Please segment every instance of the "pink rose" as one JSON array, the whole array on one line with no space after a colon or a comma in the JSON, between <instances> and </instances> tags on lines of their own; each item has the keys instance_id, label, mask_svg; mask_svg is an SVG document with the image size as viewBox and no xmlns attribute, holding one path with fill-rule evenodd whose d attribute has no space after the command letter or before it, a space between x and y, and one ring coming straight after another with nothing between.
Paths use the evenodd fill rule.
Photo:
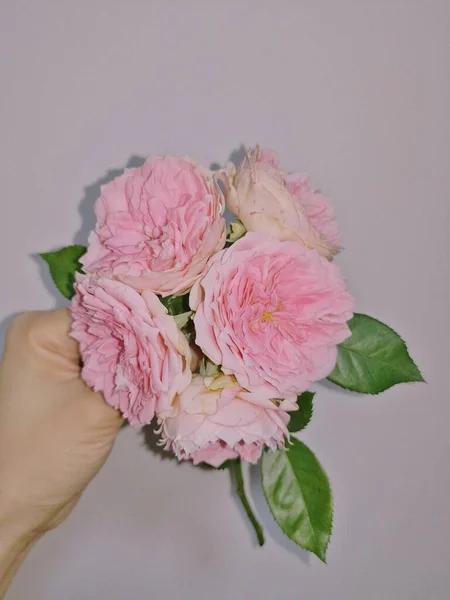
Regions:
<instances>
[{"instance_id":1,"label":"pink rose","mask_svg":"<svg viewBox=\"0 0 450 600\"><path fill-rule=\"evenodd\" d=\"M220 176L224 182L226 190L226 200L229 210L239 218L247 230L263 233L281 240L299 241L309 248L315 248L323 256L330 259L339 251L339 234L332 207L324 196L312 190L305 176L287 175L280 169L277 156L274 152L257 148L249 151L233 177L227 177L222 171ZM229 182L234 179L233 185Z\"/></svg>"},{"instance_id":2,"label":"pink rose","mask_svg":"<svg viewBox=\"0 0 450 600\"><path fill-rule=\"evenodd\" d=\"M225 245L224 197L211 171L200 167L188 158L167 158L149 158L141 168L126 169L124 174L102 187L100 197L96 203L97 227L91 235L88 251L81 261L86 271L116 278L139 290L150 290L163 296L184 294L203 273L208 258Z\"/></svg>"},{"instance_id":3,"label":"pink rose","mask_svg":"<svg viewBox=\"0 0 450 600\"><path fill-rule=\"evenodd\" d=\"M155 294L149 291L140 294L132 288L118 281L84 275L76 275L76 294L72 302L72 335L79 343L83 364L82 377L93 390L103 392L106 402L119 410L133 425L150 423L156 411L169 411L176 395L185 389L191 380L190 361L190 350L186 339Z\"/></svg>"},{"instance_id":4,"label":"pink rose","mask_svg":"<svg viewBox=\"0 0 450 600\"><path fill-rule=\"evenodd\" d=\"M334 367L337 356L337 345L351 334L346 322L352 317L353 300L347 292L339 268L312 250L296 242L283 242L265 235L250 232L227 249L218 253L209 261L207 274L193 287L190 297L191 308L196 311L194 321L196 332L196 343L213 362L222 365L223 372L234 375L242 387L270 398L283 398L306 391L311 383L327 376Z\"/></svg>"},{"instance_id":5,"label":"pink rose","mask_svg":"<svg viewBox=\"0 0 450 600\"><path fill-rule=\"evenodd\" d=\"M254 463L258 461L265 446L275 448L284 445L285 437L289 435L286 426L289 420L288 410L294 410L298 408L294 400L285 400L278 404L243 389L232 376L218 375L214 377L205 377L194 375L191 383L177 398L174 405L175 412L173 416L161 420L163 440L166 444L166 449L171 448L179 459L191 459L194 464L205 462L215 467L219 466L226 460L240 457L244 460Z\"/></svg>"}]
</instances>

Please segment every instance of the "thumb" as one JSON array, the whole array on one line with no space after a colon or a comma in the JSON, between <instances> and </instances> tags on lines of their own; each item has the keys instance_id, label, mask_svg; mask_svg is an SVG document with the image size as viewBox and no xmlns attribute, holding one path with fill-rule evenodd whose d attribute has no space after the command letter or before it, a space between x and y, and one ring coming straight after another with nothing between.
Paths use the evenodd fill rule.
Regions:
<instances>
[{"instance_id":1,"label":"thumb","mask_svg":"<svg viewBox=\"0 0 450 600\"><path fill-rule=\"evenodd\" d=\"M75 364L79 365L80 356L78 344L70 335L72 321L69 309L65 308L57 310L27 313L21 316L23 320L24 331L30 344L46 352L63 357Z\"/></svg>"}]
</instances>

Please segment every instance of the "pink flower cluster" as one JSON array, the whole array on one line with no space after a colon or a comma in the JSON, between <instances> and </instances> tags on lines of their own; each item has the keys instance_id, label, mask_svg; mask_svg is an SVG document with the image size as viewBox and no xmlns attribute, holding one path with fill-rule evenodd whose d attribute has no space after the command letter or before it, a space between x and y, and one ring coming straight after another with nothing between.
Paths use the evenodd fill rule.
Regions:
<instances>
[{"instance_id":1,"label":"pink flower cluster","mask_svg":"<svg viewBox=\"0 0 450 600\"><path fill-rule=\"evenodd\" d=\"M72 336L79 341L85 381L134 424L149 424L155 417L159 423L163 444L180 458L216 466L233 457L256 463L263 449L283 446L288 436L289 412L297 409L296 396L331 372L337 358L337 346L351 334L346 322L352 317L353 302L338 267L330 261L340 248L339 234L330 202L311 188L307 177L283 172L274 153L257 148L248 152L240 167L214 172L197 165L189 158L149 158L142 167L129 170L103 188L96 203L97 227L91 234L89 248L82 260L84 273L77 276L72 307L73 323ZM226 245L225 205L238 219L243 237ZM169 315L164 298L178 296L184 309Z\"/></svg>"}]
</instances>

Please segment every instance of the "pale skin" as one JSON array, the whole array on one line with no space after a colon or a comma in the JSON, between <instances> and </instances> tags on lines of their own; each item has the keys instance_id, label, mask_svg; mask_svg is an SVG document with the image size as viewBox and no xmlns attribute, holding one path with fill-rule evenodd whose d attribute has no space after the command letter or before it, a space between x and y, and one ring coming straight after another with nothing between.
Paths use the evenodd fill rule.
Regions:
<instances>
[{"instance_id":1,"label":"pale skin","mask_svg":"<svg viewBox=\"0 0 450 600\"><path fill-rule=\"evenodd\" d=\"M69 337L70 315L67 309L49 312L24 313L15 319L7 334L4 356L0 366L0 600L4 597L14 575L35 542L48 531L62 523L72 511L84 490L105 462L123 421L118 412L106 404L101 395L90 390L80 378L80 359L77 343Z\"/></svg>"}]
</instances>

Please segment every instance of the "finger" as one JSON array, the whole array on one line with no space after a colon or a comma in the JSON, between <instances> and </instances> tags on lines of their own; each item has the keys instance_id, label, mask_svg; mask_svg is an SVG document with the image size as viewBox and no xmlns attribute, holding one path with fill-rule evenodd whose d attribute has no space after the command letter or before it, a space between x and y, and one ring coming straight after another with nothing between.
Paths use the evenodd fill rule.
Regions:
<instances>
[{"instance_id":1,"label":"finger","mask_svg":"<svg viewBox=\"0 0 450 600\"><path fill-rule=\"evenodd\" d=\"M100 392L94 392L90 389L89 392L83 395L83 398L80 404L80 408L84 413L90 424L98 427L107 426L119 430L123 424L124 418L118 410L106 403L103 396Z\"/></svg>"},{"instance_id":2,"label":"finger","mask_svg":"<svg viewBox=\"0 0 450 600\"><path fill-rule=\"evenodd\" d=\"M42 349L46 350L70 360L77 365L80 358L78 344L70 335L72 321L70 311L66 308L53 311L43 311L39 312L25 313L18 318L22 320L22 334L28 342Z\"/></svg>"}]
</instances>

